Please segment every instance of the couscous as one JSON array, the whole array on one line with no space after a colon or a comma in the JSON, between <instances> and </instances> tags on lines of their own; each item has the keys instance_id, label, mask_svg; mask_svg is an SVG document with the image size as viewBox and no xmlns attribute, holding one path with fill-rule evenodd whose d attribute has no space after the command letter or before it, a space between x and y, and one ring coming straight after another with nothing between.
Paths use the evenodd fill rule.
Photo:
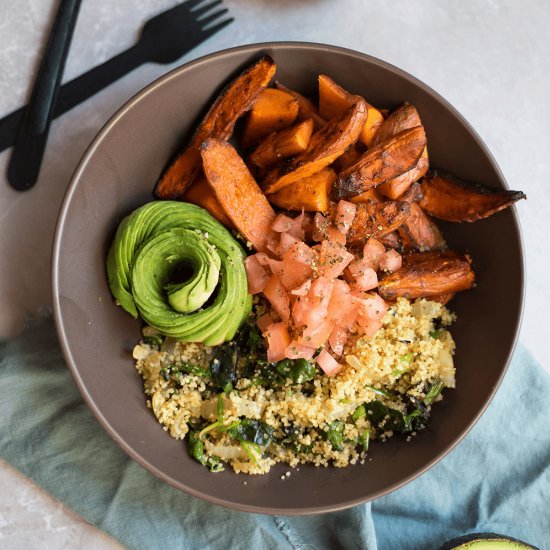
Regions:
<instances>
[{"instance_id":1,"label":"couscous","mask_svg":"<svg viewBox=\"0 0 550 550\"><path fill-rule=\"evenodd\" d=\"M215 348L195 343L185 343L159 337L149 326L144 331L145 337L133 350L137 370L142 377L148 405L169 434L178 439L187 438L187 447L193 456L214 471L220 471L227 462L237 473L264 474L278 461L294 467L307 463L341 467L365 461L370 440L389 438L397 432L411 435L424 426L430 414L433 401L441 400L441 389L455 386L455 371L453 363L454 342L447 328L454 316L442 304L421 299L413 302L400 298L388 311L379 330L371 338L358 336L350 341L343 354L344 366L336 377L327 377L315 366L311 372L286 372L266 377L264 371L273 365L247 365L250 354L259 351L242 346L231 391L217 394L211 368L215 358Z\"/></svg>"}]
</instances>

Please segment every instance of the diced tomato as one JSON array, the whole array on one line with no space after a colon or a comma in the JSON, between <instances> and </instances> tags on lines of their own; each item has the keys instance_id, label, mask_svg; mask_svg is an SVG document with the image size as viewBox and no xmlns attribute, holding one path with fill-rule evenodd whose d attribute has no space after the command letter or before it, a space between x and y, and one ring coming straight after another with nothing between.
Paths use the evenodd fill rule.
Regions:
<instances>
[{"instance_id":1,"label":"diced tomato","mask_svg":"<svg viewBox=\"0 0 550 550\"><path fill-rule=\"evenodd\" d=\"M331 319L325 319L323 322L316 326L312 325L307 326L302 335L299 341L305 345L311 346L317 348L325 344L333 330L335 325L335 321Z\"/></svg>"},{"instance_id":2,"label":"diced tomato","mask_svg":"<svg viewBox=\"0 0 550 550\"><path fill-rule=\"evenodd\" d=\"M268 234L267 243L267 249L273 254L277 256L280 254L278 254L278 250L280 243L280 234L272 231Z\"/></svg>"},{"instance_id":3,"label":"diced tomato","mask_svg":"<svg viewBox=\"0 0 550 550\"><path fill-rule=\"evenodd\" d=\"M351 303L351 307L346 313L341 315L338 319L337 324L342 327L350 331L353 327L358 315L359 311L359 305Z\"/></svg>"},{"instance_id":4,"label":"diced tomato","mask_svg":"<svg viewBox=\"0 0 550 550\"><path fill-rule=\"evenodd\" d=\"M245 262L245 267L247 275L248 285L248 289L251 294L255 294L263 291L268 283L270 277L259 260L257 254L246 257Z\"/></svg>"},{"instance_id":5,"label":"diced tomato","mask_svg":"<svg viewBox=\"0 0 550 550\"><path fill-rule=\"evenodd\" d=\"M381 321L387 313L388 307L383 298L376 293L363 294L359 292L353 292L352 294L353 298L359 305L360 314L372 320Z\"/></svg>"},{"instance_id":6,"label":"diced tomato","mask_svg":"<svg viewBox=\"0 0 550 550\"><path fill-rule=\"evenodd\" d=\"M306 296L298 296L292 305L292 317L294 324L298 327L317 326L325 320L327 315L325 309L314 299L309 294Z\"/></svg>"},{"instance_id":7,"label":"diced tomato","mask_svg":"<svg viewBox=\"0 0 550 550\"><path fill-rule=\"evenodd\" d=\"M347 251L345 247L330 241L324 240L321 245L321 249L319 259L319 273L331 279L334 279L341 275L350 262L354 259L354 255Z\"/></svg>"},{"instance_id":8,"label":"diced tomato","mask_svg":"<svg viewBox=\"0 0 550 550\"><path fill-rule=\"evenodd\" d=\"M333 287L327 313L329 317L336 321L339 325L339 319L345 316L353 309L357 309L357 306L351 299L350 289L346 282L339 279L333 280Z\"/></svg>"},{"instance_id":9,"label":"diced tomato","mask_svg":"<svg viewBox=\"0 0 550 550\"><path fill-rule=\"evenodd\" d=\"M367 291L377 287L378 285L378 280L376 272L370 265L369 263L364 260L356 260L349 265L345 276L350 279L350 283L353 289L361 291Z\"/></svg>"},{"instance_id":10,"label":"diced tomato","mask_svg":"<svg viewBox=\"0 0 550 550\"><path fill-rule=\"evenodd\" d=\"M284 259L291 259L305 264L310 265L317 259L317 252L308 246L303 242L298 242L293 245L290 248L285 254Z\"/></svg>"},{"instance_id":11,"label":"diced tomato","mask_svg":"<svg viewBox=\"0 0 550 550\"><path fill-rule=\"evenodd\" d=\"M348 331L343 327L339 326L335 326L332 331L329 337L329 343L332 350L338 355L342 355L344 348L344 346L348 338Z\"/></svg>"},{"instance_id":12,"label":"diced tomato","mask_svg":"<svg viewBox=\"0 0 550 550\"><path fill-rule=\"evenodd\" d=\"M275 260L269 257L268 261L268 265L273 275L279 275L282 273L284 265L283 266L283 261L279 260Z\"/></svg>"},{"instance_id":13,"label":"diced tomato","mask_svg":"<svg viewBox=\"0 0 550 550\"><path fill-rule=\"evenodd\" d=\"M374 289L378 286L378 280L376 272L371 268L367 268L360 277L356 277L355 282L354 288L361 291L366 291Z\"/></svg>"},{"instance_id":14,"label":"diced tomato","mask_svg":"<svg viewBox=\"0 0 550 550\"><path fill-rule=\"evenodd\" d=\"M294 301L292 305L292 318L296 326L301 327L307 325L310 316L311 308L311 302L308 296L298 296Z\"/></svg>"},{"instance_id":15,"label":"diced tomato","mask_svg":"<svg viewBox=\"0 0 550 550\"><path fill-rule=\"evenodd\" d=\"M280 233L280 240L279 245L277 251L279 256L282 258L289 249L296 243L300 243L301 241L287 232Z\"/></svg>"},{"instance_id":16,"label":"diced tomato","mask_svg":"<svg viewBox=\"0 0 550 550\"><path fill-rule=\"evenodd\" d=\"M280 263L284 266L281 276L282 284L289 290L299 287L312 276L313 272L312 268L308 265L294 260L286 260Z\"/></svg>"},{"instance_id":17,"label":"diced tomato","mask_svg":"<svg viewBox=\"0 0 550 550\"><path fill-rule=\"evenodd\" d=\"M295 237L301 240L305 240L305 227L308 221L303 209L301 214L295 218L294 217L292 225L289 229L288 232Z\"/></svg>"},{"instance_id":18,"label":"diced tomato","mask_svg":"<svg viewBox=\"0 0 550 550\"><path fill-rule=\"evenodd\" d=\"M272 307L283 320L283 321L288 322L290 318L290 299L279 277L274 274L267 283L263 292L265 296L269 301Z\"/></svg>"},{"instance_id":19,"label":"diced tomato","mask_svg":"<svg viewBox=\"0 0 550 550\"><path fill-rule=\"evenodd\" d=\"M304 241L312 241L312 234L314 227L314 217L313 213L309 212L303 212L303 218L301 224L302 228L304 231Z\"/></svg>"},{"instance_id":20,"label":"diced tomato","mask_svg":"<svg viewBox=\"0 0 550 550\"><path fill-rule=\"evenodd\" d=\"M258 318L256 323L261 332L264 333L269 325L273 323L274 319L270 313L267 313Z\"/></svg>"},{"instance_id":21,"label":"diced tomato","mask_svg":"<svg viewBox=\"0 0 550 550\"><path fill-rule=\"evenodd\" d=\"M285 358L285 349L289 346L291 339L286 324L282 322L270 324L265 331L264 335L267 340L267 357L268 361L278 361Z\"/></svg>"},{"instance_id":22,"label":"diced tomato","mask_svg":"<svg viewBox=\"0 0 550 550\"><path fill-rule=\"evenodd\" d=\"M312 358L316 350L316 348L304 345L295 340L293 340L285 350L285 357L291 359L298 359L303 358L308 360Z\"/></svg>"},{"instance_id":23,"label":"diced tomato","mask_svg":"<svg viewBox=\"0 0 550 550\"><path fill-rule=\"evenodd\" d=\"M317 212L315 215L313 222L313 230L312 237L314 241L319 242L327 238L327 231L330 226L331 228L331 221L329 217Z\"/></svg>"},{"instance_id":24,"label":"diced tomato","mask_svg":"<svg viewBox=\"0 0 550 550\"><path fill-rule=\"evenodd\" d=\"M341 370L342 366L334 359L326 349L323 349L320 354L316 357L316 361L327 376L331 377Z\"/></svg>"},{"instance_id":25,"label":"diced tomato","mask_svg":"<svg viewBox=\"0 0 550 550\"><path fill-rule=\"evenodd\" d=\"M362 314L357 317L357 322L361 329L364 335L370 338L382 327L382 322L380 321L370 319Z\"/></svg>"},{"instance_id":26,"label":"diced tomato","mask_svg":"<svg viewBox=\"0 0 550 550\"><path fill-rule=\"evenodd\" d=\"M327 306L334 287L334 282L327 278L322 276L320 276L312 282L310 293L312 296L317 297L325 301Z\"/></svg>"},{"instance_id":27,"label":"diced tomato","mask_svg":"<svg viewBox=\"0 0 550 550\"><path fill-rule=\"evenodd\" d=\"M402 256L395 250L391 249L386 252L380 256L379 261L379 265L380 269L391 272L394 272L402 268Z\"/></svg>"},{"instance_id":28,"label":"diced tomato","mask_svg":"<svg viewBox=\"0 0 550 550\"><path fill-rule=\"evenodd\" d=\"M319 277L313 281L307 296L297 298L292 307L292 316L296 326L300 327L304 326L312 331L317 327L326 319L331 295L334 282L323 277Z\"/></svg>"},{"instance_id":29,"label":"diced tomato","mask_svg":"<svg viewBox=\"0 0 550 550\"><path fill-rule=\"evenodd\" d=\"M308 279L301 285L293 290L291 290L291 294L297 296L306 296L310 290L311 284L312 283L311 279Z\"/></svg>"},{"instance_id":30,"label":"diced tomato","mask_svg":"<svg viewBox=\"0 0 550 550\"><path fill-rule=\"evenodd\" d=\"M286 232L293 227L294 220L284 214L278 214L274 220L271 226L272 230L279 233Z\"/></svg>"},{"instance_id":31,"label":"diced tomato","mask_svg":"<svg viewBox=\"0 0 550 550\"><path fill-rule=\"evenodd\" d=\"M268 266L268 261L270 258L267 253L261 252L259 252L255 254L256 257L262 266Z\"/></svg>"},{"instance_id":32,"label":"diced tomato","mask_svg":"<svg viewBox=\"0 0 550 550\"><path fill-rule=\"evenodd\" d=\"M352 224L356 214L357 206L350 202L344 200L340 200L338 204L336 209L335 220L335 225L338 230L345 235L349 230Z\"/></svg>"},{"instance_id":33,"label":"diced tomato","mask_svg":"<svg viewBox=\"0 0 550 550\"><path fill-rule=\"evenodd\" d=\"M332 242L337 243L341 245L346 245L346 234L340 231L333 226L329 226L326 231L326 239Z\"/></svg>"},{"instance_id":34,"label":"diced tomato","mask_svg":"<svg viewBox=\"0 0 550 550\"><path fill-rule=\"evenodd\" d=\"M373 269L377 270L380 256L385 253L385 248L383 244L373 238L369 238L367 242L364 246L363 253L363 258Z\"/></svg>"}]
</instances>

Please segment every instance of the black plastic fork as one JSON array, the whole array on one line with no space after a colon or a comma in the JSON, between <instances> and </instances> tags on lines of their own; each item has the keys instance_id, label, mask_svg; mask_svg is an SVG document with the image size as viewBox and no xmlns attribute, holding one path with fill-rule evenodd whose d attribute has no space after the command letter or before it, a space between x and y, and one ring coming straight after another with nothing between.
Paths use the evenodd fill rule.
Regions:
<instances>
[{"instance_id":1,"label":"black plastic fork","mask_svg":"<svg viewBox=\"0 0 550 550\"><path fill-rule=\"evenodd\" d=\"M211 12L215 7L221 5L223 0L215 0L205 3L205 0L188 0L152 18L145 23L139 40L134 46L65 84L60 89L53 116L55 118L65 113L141 65L148 62L163 64L172 63L217 32L232 22L233 18L227 17L220 20L228 11L225 7ZM0 119L0 152L14 145L20 124L24 115L25 106Z\"/></svg>"}]
</instances>

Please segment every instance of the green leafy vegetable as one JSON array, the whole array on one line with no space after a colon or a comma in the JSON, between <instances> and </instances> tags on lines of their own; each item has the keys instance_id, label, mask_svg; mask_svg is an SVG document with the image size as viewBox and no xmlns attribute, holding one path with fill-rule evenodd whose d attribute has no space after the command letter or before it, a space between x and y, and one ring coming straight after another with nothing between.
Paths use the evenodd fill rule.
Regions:
<instances>
[{"instance_id":1,"label":"green leafy vegetable","mask_svg":"<svg viewBox=\"0 0 550 550\"><path fill-rule=\"evenodd\" d=\"M430 331L429 334L430 337L436 339L440 336L443 331L440 329L435 329L437 330Z\"/></svg>"},{"instance_id":2,"label":"green leafy vegetable","mask_svg":"<svg viewBox=\"0 0 550 550\"><path fill-rule=\"evenodd\" d=\"M188 440L187 449L189 454L200 463L208 468L212 472L219 472L224 470L224 468L219 457L215 456L209 456L205 453L204 444L196 432L190 431L188 435Z\"/></svg>"},{"instance_id":3,"label":"green leafy vegetable","mask_svg":"<svg viewBox=\"0 0 550 550\"><path fill-rule=\"evenodd\" d=\"M435 380L428 390L424 399L424 403L427 405L431 405L441 392L444 386L443 382L439 379Z\"/></svg>"},{"instance_id":4,"label":"green leafy vegetable","mask_svg":"<svg viewBox=\"0 0 550 550\"><path fill-rule=\"evenodd\" d=\"M371 430L367 429L359 436L358 440L358 444L362 446L363 446L364 451L367 452L369 447L370 433L370 431Z\"/></svg>"},{"instance_id":5,"label":"green leafy vegetable","mask_svg":"<svg viewBox=\"0 0 550 550\"><path fill-rule=\"evenodd\" d=\"M335 420L329 424L329 426L325 433L327 440L331 443L333 450L339 451L343 450L343 433L345 425L342 420Z\"/></svg>"},{"instance_id":6,"label":"green leafy vegetable","mask_svg":"<svg viewBox=\"0 0 550 550\"><path fill-rule=\"evenodd\" d=\"M382 396L387 397L391 397L391 393L385 390L377 388L376 387L367 385L366 387L370 389L375 393Z\"/></svg>"},{"instance_id":7,"label":"green leafy vegetable","mask_svg":"<svg viewBox=\"0 0 550 550\"><path fill-rule=\"evenodd\" d=\"M374 401L365 405L369 421L373 425L383 429L384 431L389 430L401 432L403 431L404 425L403 416L401 412L395 409L388 407L379 401Z\"/></svg>"},{"instance_id":8,"label":"green leafy vegetable","mask_svg":"<svg viewBox=\"0 0 550 550\"><path fill-rule=\"evenodd\" d=\"M366 409L364 405L360 405L354 412L352 416L352 420L355 422L366 415Z\"/></svg>"},{"instance_id":9,"label":"green leafy vegetable","mask_svg":"<svg viewBox=\"0 0 550 550\"><path fill-rule=\"evenodd\" d=\"M240 445L245 451L249 457L251 461L255 464L257 464L257 459L261 454L261 449L258 444L246 441L240 441Z\"/></svg>"},{"instance_id":10,"label":"green leafy vegetable","mask_svg":"<svg viewBox=\"0 0 550 550\"><path fill-rule=\"evenodd\" d=\"M374 401L365 405L370 423L377 428L386 431L390 430L402 433L410 432L414 430L424 428L429 419L429 414L426 408L418 399L411 397L411 400L414 406L411 410L404 414L402 412L387 406L379 401Z\"/></svg>"},{"instance_id":11,"label":"green leafy vegetable","mask_svg":"<svg viewBox=\"0 0 550 550\"><path fill-rule=\"evenodd\" d=\"M190 374L207 378L210 378L210 371L190 363L178 363L176 364L171 364L167 367L163 367L160 371L160 374L166 382L167 381L172 380L181 386L183 384L182 377L185 374Z\"/></svg>"},{"instance_id":12,"label":"green leafy vegetable","mask_svg":"<svg viewBox=\"0 0 550 550\"><path fill-rule=\"evenodd\" d=\"M221 426L222 423L223 425L223 419L224 401L224 397L223 393L218 395L217 406L217 420Z\"/></svg>"},{"instance_id":13,"label":"green leafy vegetable","mask_svg":"<svg viewBox=\"0 0 550 550\"><path fill-rule=\"evenodd\" d=\"M150 347L160 349L161 345L162 345L164 340L163 336L159 335L151 335L153 336L148 336L144 337L143 342Z\"/></svg>"},{"instance_id":14,"label":"green leafy vegetable","mask_svg":"<svg viewBox=\"0 0 550 550\"><path fill-rule=\"evenodd\" d=\"M214 356L210 368L213 382L224 392L228 393L233 389L233 385L236 379L237 349L236 342L228 342L215 348Z\"/></svg>"},{"instance_id":15,"label":"green leafy vegetable","mask_svg":"<svg viewBox=\"0 0 550 550\"><path fill-rule=\"evenodd\" d=\"M292 384L302 384L313 379L317 371L315 364L302 358L294 360L286 359L274 363L260 362L261 368L258 377L263 384L269 386L277 386L284 385L289 379Z\"/></svg>"},{"instance_id":16,"label":"green leafy vegetable","mask_svg":"<svg viewBox=\"0 0 550 550\"><path fill-rule=\"evenodd\" d=\"M254 321L250 320L243 325L236 338L240 356L243 360L243 378L251 378L258 362L266 360L266 346L265 341Z\"/></svg>"},{"instance_id":17,"label":"green leafy vegetable","mask_svg":"<svg viewBox=\"0 0 550 550\"><path fill-rule=\"evenodd\" d=\"M254 420L245 418L227 430L229 436L243 443L243 441L266 447L272 442L274 429L265 423L258 420Z\"/></svg>"}]
</instances>

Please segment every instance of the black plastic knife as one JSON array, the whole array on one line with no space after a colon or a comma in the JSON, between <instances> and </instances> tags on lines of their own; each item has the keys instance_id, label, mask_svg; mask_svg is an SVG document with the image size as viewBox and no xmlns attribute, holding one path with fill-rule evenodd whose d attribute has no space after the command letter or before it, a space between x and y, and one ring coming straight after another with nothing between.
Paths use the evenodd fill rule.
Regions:
<instances>
[{"instance_id":1,"label":"black plastic knife","mask_svg":"<svg viewBox=\"0 0 550 550\"><path fill-rule=\"evenodd\" d=\"M79 10L81 0L61 0L35 82L31 98L20 125L14 149L8 168L8 181L14 189L21 191L29 190L35 183L39 174L53 114L62 78L63 72Z\"/></svg>"}]
</instances>

